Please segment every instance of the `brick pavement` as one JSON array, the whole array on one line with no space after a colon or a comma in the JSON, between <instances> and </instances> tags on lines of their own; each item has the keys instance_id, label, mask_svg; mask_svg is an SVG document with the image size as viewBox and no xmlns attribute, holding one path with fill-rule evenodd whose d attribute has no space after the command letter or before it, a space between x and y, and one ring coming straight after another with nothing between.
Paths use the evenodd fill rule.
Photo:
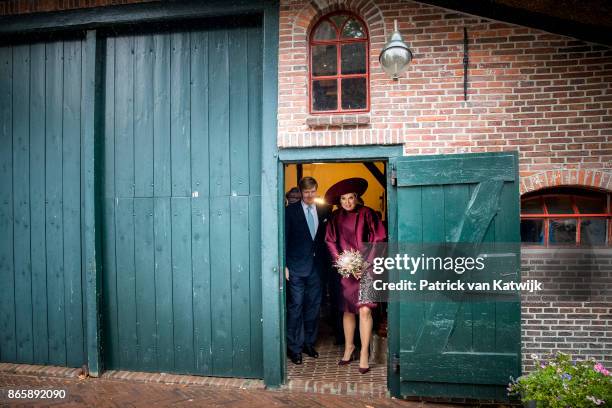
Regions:
<instances>
[{"instance_id":1,"label":"brick pavement","mask_svg":"<svg viewBox=\"0 0 612 408\"><path fill-rule=\"evenodd\" d=\"M418 407L445 408L458 407L458 405L396 400L389 398L358 397L311 393L304 393L256 389L242 389L234 385L218 386L176 383L172 384L134 381L133 379L74 377L54 377L0 372L0 407L33 407L54 406L77 407L145 407L149 408L164 407L234 407L238 408L279 407L324 407L357 408L393 407L414 408ZM7 390L16 389L62 389L66 391L66 399L44 400L7 400Z\"/></svg>"}]
</instances>

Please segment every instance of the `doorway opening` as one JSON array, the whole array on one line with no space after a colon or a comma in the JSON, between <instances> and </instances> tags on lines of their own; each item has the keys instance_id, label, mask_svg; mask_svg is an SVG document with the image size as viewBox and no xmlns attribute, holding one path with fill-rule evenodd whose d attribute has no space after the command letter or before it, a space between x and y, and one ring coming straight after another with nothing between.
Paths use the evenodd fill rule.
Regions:
<instances>
[{"instance_id":1,"label":"doorway opening","mask_svg":"<svg viewBox=\"0 0 612 408\"><path fill-rule=\"evenodd\" d=\"M298 388L310 391L344 393L348 394L385 395L387 391L387 303L379 303L372 309L373 327L370 347L369 372L362 374L358 371L359 360L343 366L338 365L338 361L342 358L344 349L344 336L342 322L342 312L343 294L336 271L329 262L321 273L322 294L317 341L315 347L319 354L319 358L312 358L304 354L301 364L294 364L288 356L286 362L287 382L292 389ZM387 162L380 160L324 163L314 162L284 164L284 181L285 205L295 200L300 201L299 194L294 193L300 179L307 176L315 178L318 184L316 203L323 205L329 205L324 199L326 191L334 184L344 179L357 177L365 179L368 184L367 191L361 196L364 205L374 210L388 233L387 194ZM355 343L358 351L360 346L358 316L356 317ZM338 208L334 205L329 212ZM286 290L290 290L286 283ZM290 296L287 292L287 301Z\"/></svg>"}]
</instances>

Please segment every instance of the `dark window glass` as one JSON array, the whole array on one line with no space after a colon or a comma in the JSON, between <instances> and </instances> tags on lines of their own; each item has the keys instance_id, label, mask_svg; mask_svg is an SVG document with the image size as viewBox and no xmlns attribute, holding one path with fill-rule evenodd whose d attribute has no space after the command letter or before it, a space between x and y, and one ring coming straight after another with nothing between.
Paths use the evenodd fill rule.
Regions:
<instances>
[{"instance_id":1,"label":"dark window glass","mask_svg":"<svg viewBox=\"0 0 612 408\"><path fill-rule=\"evenodd\" d=\"M313 81L313 111L320 111L337 110L337 80L333 79L334 80L317 80Z\"/></svg>"},{"instance_id":2,"label":"dark window glass","mask_svg":"<svg viewBox=\"0 0 612 408\"><path fill-rule=\"evenodd\" d=\"M366 74L366 42L354 42L356 43L344 44L341 47L341 68L342 74Z\"/></svg>"},{"instance_id":3,"label":"dark window glass","mask_svg":"<svg viewBox=\"0 0 612 408\"><path fill-rule=\"evenodd\" d=\"M342 79L342 109L363 109L367 107L366 94L366 78L361 77L357 78L352 78Z\"/></svg>"},{"instance_id":4,"label":"dark window glass","mask_svg":"<svg viewBox=\"0 0 612 408\"><path fill-rule=\"evenodd\" d=\"M582 219L581 222L580 232L581 236L581 245L605 245L606 241L607 231L607 219L600 218L598 219Z\"/></svg>"},{"instance_id":5,"label":"dark window glass","mask_svg":"<svg viewBox=\"0 0 612 408\"><path fill-rule=\"evenodd\" d=\"M317 76L336 75L337 71L337 62L336 45L317 45L312 47L313 72L313 76Z\"/></svg>"},{"instance_id":6,"label":"dark window glass","mask_svg":"<svg viewBox=\"0 0 612 408\"><path fill-rule=\"evenodd\" d=\"M535 198L537 199L524 200L521 204L521 213L526 214L543 214L544 212L542 202L540 198Z\"/></svg>"},{"instance_id":7,"label":"dark window glass","mask_svg":"<svg viewBox=\"0 0 612 408\"><path fill-rule=\"evenodd\" d=\"M550 244L576 244L576 231L577 219L550 219L549 234L549 238Z\"/></svg>"},{"instance_id":8,"label":"dark window glass","mask_svg":"<svg viewBox=\"0 0 612 408\"><path fill-rule=\"evenodd\" d=\"M606 203L605 199L596 198L576 197L576 204L580 213L587 214L595 214L606 213Z\"/></svg>"},{"instance_id":9,"label":"dark window glass","mask_svg":"<svg viewBox=\"0 0 612 408\"><path fill-rule=\"evenodd\" d=\"M337 38L336 30L331 23L327 21L323 21L317 28L313 36L314 40L333 40Z\"/></svg>"},{"instance_id":10,"label":"dark window glass","mask_svg":"<svg viewBox=\"0 0 612 408\"><path fill-rule=\"evenodd\" d=\"M544 221L537 219L525 219L520 222L521 241L526 243L539 244L543 244L544 240Z\"/></svg>"},{"instance_id":11,"label":"dark window glass","mask_svg":"<svg viewBox=\"0 0 612 408\"><path fill-rule=\"evenodd\" d=\"M365 31L357 20L350 18L346 23L342 31L342 38L365 38Z\"/></svg>"},{"instance_id":12,"label":"dark window glass","mask_svg":"<svg viewBox=\"0 0 612 408\"><path fill-rule=\"evenodd\" d=\"M549 214L570 214L574 213L572 206L570 197L565 196L561 196L557 197L547 197L545 198L548 211Z\"/></svg>"}]
</instances>

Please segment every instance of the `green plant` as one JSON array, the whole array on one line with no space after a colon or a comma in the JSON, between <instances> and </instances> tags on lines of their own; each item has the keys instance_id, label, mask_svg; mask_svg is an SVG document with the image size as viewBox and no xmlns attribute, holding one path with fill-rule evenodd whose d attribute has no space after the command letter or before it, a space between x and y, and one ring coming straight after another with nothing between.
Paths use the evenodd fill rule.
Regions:
<instances>
[{"instance_id":1,"label":"green plant","mask_svg":"<svg viewBox=\"0 0 612 408\"><path fill-rule=\"evenodd\" d=\"M536 401L538 407L556 408L604 407L612 407L612 374L593 359L572 361L570 355L558 352L547 360L541 359L535 354L530 355L535 361L536 369L527 375L512 380L508 387L508 395L520 395L522 402Z\"/></svg>"}]
</instances>

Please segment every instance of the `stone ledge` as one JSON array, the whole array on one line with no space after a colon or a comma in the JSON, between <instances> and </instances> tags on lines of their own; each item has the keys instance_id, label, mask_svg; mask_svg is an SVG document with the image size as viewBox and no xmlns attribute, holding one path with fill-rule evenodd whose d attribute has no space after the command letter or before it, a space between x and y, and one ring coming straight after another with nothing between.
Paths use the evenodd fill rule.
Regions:
<instances>
[{"instance_id":1,"label":"stone ledge","mask_svg":"<svg viewBox=\"0 0 612 408\"><path fill-rule=\"evenodd\" d=\"M370 113L356 113L354 114L337 114L309 115L306 119L306 125L310 127L345 126L364 125L370 123Z\"/></svg>"}]
</instances>

